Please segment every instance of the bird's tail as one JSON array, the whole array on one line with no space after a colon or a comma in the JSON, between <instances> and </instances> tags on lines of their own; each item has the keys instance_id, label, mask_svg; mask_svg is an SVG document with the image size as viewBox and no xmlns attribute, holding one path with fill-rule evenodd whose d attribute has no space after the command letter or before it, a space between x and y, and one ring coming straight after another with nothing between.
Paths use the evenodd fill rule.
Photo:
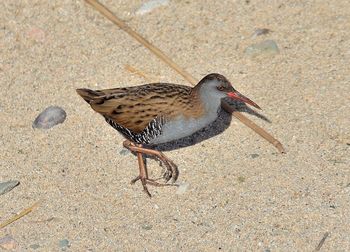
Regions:
<instances>
[{"instance_id":1,"label":"bird's tail","mask_svg":"<svg viewBox=\"0 0 350 252\"><path fill-rule=\"evenodd\" d=\"M87 103L92 104L100 102L98 101L102 99L103 99L104 93L100 91L96 91L84 88L80 88L82 89L76 89L76 91Z\"/></svg>"}]
</instances>

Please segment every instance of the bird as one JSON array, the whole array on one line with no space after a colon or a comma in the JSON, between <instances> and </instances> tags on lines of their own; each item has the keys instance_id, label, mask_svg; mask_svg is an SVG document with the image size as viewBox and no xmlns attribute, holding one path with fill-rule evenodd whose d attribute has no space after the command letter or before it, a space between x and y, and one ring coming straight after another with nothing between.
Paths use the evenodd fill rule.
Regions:
<instances>
[{"instance_id":1,"label":"bird","mask_svg":"<svg viewBox=\"0 0 350 252\"><path fill-rule=\"evenodd\" d=\"M160 186L174 185L179 175L178 166L161 152L151 147L164 143L171 142L189 136L207 126L216 120L221 108L221 100L227 97L250 105L256 108L261 109L257 104L237 91L223 74L211 73L202 78L194 87L184 85L168 83L153 83L136 86L98 90L93 90L85 88L77 89L77 93L90 105L92 109L103 116L106 122L119 132L125 139L122 145L137 156L139 168L139 175L130 182L133 184L140 179L145 194L151 197L147 185ZM147 168L144 162L144 155L153 157L167 168L162 177L166 181L162 184L156 179L149 178Z\"/></svg>"}]
</instances>

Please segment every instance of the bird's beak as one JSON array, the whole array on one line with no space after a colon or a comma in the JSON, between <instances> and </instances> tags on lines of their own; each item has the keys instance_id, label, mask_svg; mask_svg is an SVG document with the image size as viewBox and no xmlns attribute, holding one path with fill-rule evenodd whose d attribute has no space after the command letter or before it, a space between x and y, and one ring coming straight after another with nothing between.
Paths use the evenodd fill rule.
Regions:
<instances>
[{"instance_id":1,"label":"bird's beak","mask_svg":"<svg viewBox=\"0 0 350 252\"><path fill-rule=\"evenodd\" d=\"M229 92L227 93L228 97L232 98L231 99L240 101L253 106L259 109L261 109L257 104L248 98L241 94L237 91L232 91L234 92Z\"/></svg>"}]
</instances>

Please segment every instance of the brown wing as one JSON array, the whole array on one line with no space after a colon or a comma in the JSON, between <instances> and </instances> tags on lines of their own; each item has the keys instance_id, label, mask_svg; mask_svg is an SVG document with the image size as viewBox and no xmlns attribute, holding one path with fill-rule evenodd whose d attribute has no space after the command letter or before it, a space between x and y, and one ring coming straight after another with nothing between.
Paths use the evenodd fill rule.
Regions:
<instances>
[{"instance_id":1,"label":"brown wing","mask_svg":"<svg viewBox=\"0 0 350 252\"><path fill-rule=\"evenodd\" d=\"M187 114L190 107L193 107L193 103L189 102L191 99L191 87L172 84L157 83L127 88L99 90L95 91L87 89L78 89L77 92L81 96L88 102L95 111L110 118L118 124L136 133L142 132L152 120L158 116L163 116L167 119L175 117L180 114ZM199 113L203 113L197 109Z\"/></svg>"}]
</instances>

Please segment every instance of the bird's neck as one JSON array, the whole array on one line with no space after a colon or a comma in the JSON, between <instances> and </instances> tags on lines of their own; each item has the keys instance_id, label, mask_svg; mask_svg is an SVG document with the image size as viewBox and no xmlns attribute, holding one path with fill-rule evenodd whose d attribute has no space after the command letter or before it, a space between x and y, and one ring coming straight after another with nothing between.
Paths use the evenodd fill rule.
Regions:
<instances>
[{"instance_id":1,"label":"bird's neck","mask_svg":"<svg viewBox=\"0 0 350 252\"><path fill-rule=\"evenodd\" d=\"M206 90L201 89L197 89L196 92L192 92L192 102L196 103L198 107L202 107L204 110L206 115L217 116L217 114L221 107L221 100L216 97L212 97Z\"/></svg>"}]
</instances>

